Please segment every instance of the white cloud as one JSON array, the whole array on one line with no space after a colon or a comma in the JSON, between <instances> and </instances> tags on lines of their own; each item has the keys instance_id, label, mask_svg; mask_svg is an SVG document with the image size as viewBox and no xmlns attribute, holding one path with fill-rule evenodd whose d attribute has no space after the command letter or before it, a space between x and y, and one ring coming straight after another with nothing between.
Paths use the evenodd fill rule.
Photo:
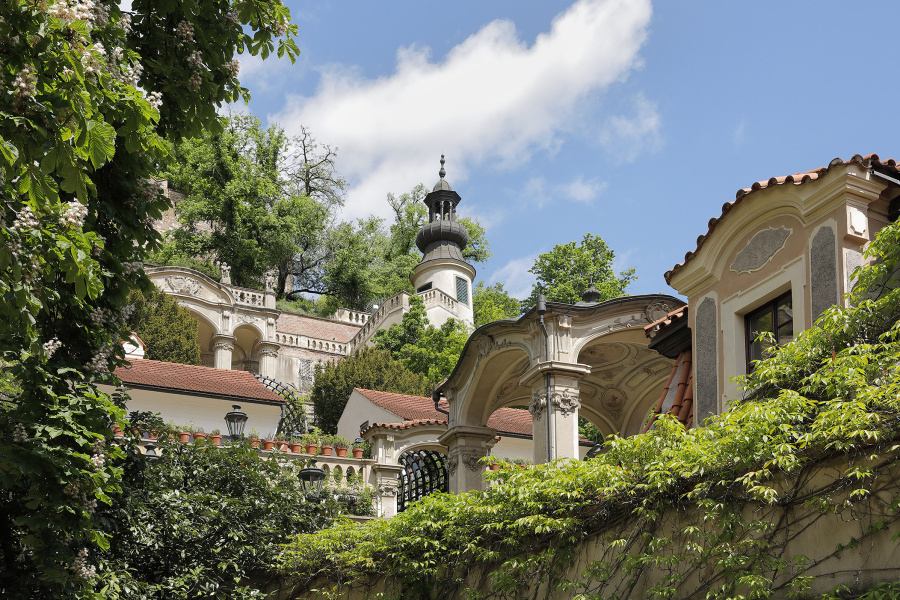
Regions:
<instances>
[{"instance_id":1,"label":"white cloud","mask_svg":"<svg viewBox=\"0 0 900 600\"><path fill-rule=\"evenodd\" d=\"M491 275L489 281L490 285L499 282L503 284L508 293L517 298L522 299L526 298L531 292L535 279L534 275L528 271L533 265L538 255L534 254L510 260Z\"/></svg>"},{"instance_id":2,"label":"white cloud","mask_svg":"<svg viewBox=\"0 0 900 600\"><path fill-rule=\"evenodd\" d=\"M367 78L346 67L326 67L315 95L289 97L280 113L270 117L295 133L303 123L320 139L339 148L340 172L352 182L345 210L352 215L384 214L384 194L406 190L421 181L436 178L437 157L446 152L448 179L455 183L464 180L473 165L503 167L521 164L535 152L558 149L563 134L571 131L580 101L611 86L637 66L651 13L650 0L579 0L555 18L547 31L540 34L530 46L521 39L511 21L493 20L449 51L444 60L432 61L428 49L414 46L398 49L395 72L379 78ZM591 190L573 188L573 193L586 197Z\"/></svg>"},{"instance_id":3,"label":"white cloud","mask_svg":"<svg viewBox=\"0 0 900 600\"><path fill-rule=\"evenodd\" d=\"M606 121L601 129L599 138L601 143L610 155L617 161L622 163L635 161L641 155L658 151L662 146L661 119L656 104L639 93L633 100L633 114L628 116L624 115L613 116Z\"/></svg>"},{"instance_id":4,"label":"white cloud","mask_svg":"<svg viewBox=\"0 0 900 600\"><path fill-rule=\"evenodd\" d=\"M539 208L556 203L562 200L585 204L590 204L608 187L605 182L595 179L586 179L580 175L566 182L551 185L544 177L533 177L526 181L524 188L517 194L528 199L532 204Z\"/></svg>"}]
</instances>

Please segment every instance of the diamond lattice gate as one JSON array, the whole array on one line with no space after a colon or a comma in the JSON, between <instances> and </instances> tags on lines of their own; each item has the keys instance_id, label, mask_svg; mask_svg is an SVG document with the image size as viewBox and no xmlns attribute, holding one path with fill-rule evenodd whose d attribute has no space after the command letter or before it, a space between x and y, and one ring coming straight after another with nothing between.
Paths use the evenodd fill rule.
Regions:
<instances>
[{"instance_id":1,"label":"diamond lattice gate","mask_svg":"<svg viewBox=\"0 0 900 600\"><path fill-rule=\"evenodd\" d=\"M446 457L442 453L431 450L417 450L403 453L399 458L399 462L403 469L400 476L400 487L398 495L398 511L403 511L409 503L422 498L433 492L449 492L449 481Z\"/></svg>"}]
</instances>

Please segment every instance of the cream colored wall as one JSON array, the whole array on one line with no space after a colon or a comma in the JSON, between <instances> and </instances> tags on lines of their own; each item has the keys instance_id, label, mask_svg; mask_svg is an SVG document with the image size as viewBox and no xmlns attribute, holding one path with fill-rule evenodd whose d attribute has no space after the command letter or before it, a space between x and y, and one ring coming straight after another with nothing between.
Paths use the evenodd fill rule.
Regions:
<instances>
[{"instance_id":1,"label":"cream colored wall","mask_svg":"<svg viewBox=\"0 0 900 600\"><path fill-rule=\"evenodd\" d=\"M721 412L730 401L740 397L740 391L733 378L746 373L746 359L744 315L790 289L794 308L794 334L806 329L813 323L810 272L810 241L822 226L830 226L835 232L838 294L842 298L850 289L848 261L858 260L865 245L880 222L867 226L861 231L860 219L866 221L867 205L879 202L879 196L887 186L883 181L873 179L865 170L853 165L834 169L820 180L799 185L783 185L761 190L734 206L718 224L701 249L688 264L673 276L671 285L687 297L690 306L697 307L707 296L715 301L718 313L717 350L718 357L718 407ZM791 232L784 245L757 271L740 273L730 270L734 260L756 234L765 229L787 227ZM695 347L697 343L696 311L689 311L689 320Z\"/></svg>"},{"instance_id":2,"label":"cream colored wall","mask_svg":"<svg viewBox=\"0 0 900 600\"><path fill-rule=\"evenodd\" d=\"M344 410L337 424L337 434L353 440L360 436L360 425L366 421L370 423L394 423L404 421L400 417L374 404L358 392L354 391L349 398Z\"/></svg>"},{"instance_id":3,"label":"cream colored wall","mask_svg":"<svg viewBox=\"0 0 900 600\"><path fill-rule=\"evenodd\" d=\"M151 390L130 388L128 391L131 398L126 405L128 411L147 411L158 412L166 422L171 422L177 425L189 425L203 428L207 433L216 428L226 435L227 429L223 416L231 410L233 404L239 404L249 417L244 432L248 435L253 429L262 437L276 432L281 415L281 405L270 405Z\"/></svg>"}]
</instances>

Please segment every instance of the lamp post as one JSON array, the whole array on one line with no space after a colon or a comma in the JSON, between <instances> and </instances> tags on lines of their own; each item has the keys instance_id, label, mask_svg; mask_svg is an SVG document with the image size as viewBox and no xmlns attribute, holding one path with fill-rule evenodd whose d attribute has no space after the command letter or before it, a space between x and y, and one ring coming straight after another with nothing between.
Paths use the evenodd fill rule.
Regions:
<instances>
[{"instance_id":1,"label":"lamp post","mask_svg":"<svg viewBox=\"0 0 900 600\"><path fill-rule=\"evenodd\" d=\"M248 417L246 413L240 410L241 409L240 405L232 405L233 410L229 412L225 415L225 420L230 440L235 441L242 438L244 430Z\"/></svg>"},{"instance_id":2,"label":"lamp post","mask_svg":"<svg viewBox=\"0 0 900 600\"><path fill-rule=\"evenodd\" d=\"M299 472L299 476L304 492L317 494L321 491L325 477L325 472L320 468L312 466L304 468Z\"/></svg>"}]
</instances>

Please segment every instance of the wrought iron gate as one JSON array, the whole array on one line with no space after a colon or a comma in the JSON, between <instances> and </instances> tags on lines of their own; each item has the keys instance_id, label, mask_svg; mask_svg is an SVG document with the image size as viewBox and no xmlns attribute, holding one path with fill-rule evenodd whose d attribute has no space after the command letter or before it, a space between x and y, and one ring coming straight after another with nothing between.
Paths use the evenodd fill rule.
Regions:
<instances>
[{"instance_id":1,"label":"wrought iron gate","mask_svg":"<svg viewBox=\"0 0 900 600\"><path fill-rule=\"evenodd\" d=\"M429 450L418 450L404 453L399 457L399 462L403 469L400 475L400 482L397 511L403 511L411 501L418 500L433 492L440 491L449 491L449 481L446 457L440 452Z\"/></svg>"}]
</instances>

